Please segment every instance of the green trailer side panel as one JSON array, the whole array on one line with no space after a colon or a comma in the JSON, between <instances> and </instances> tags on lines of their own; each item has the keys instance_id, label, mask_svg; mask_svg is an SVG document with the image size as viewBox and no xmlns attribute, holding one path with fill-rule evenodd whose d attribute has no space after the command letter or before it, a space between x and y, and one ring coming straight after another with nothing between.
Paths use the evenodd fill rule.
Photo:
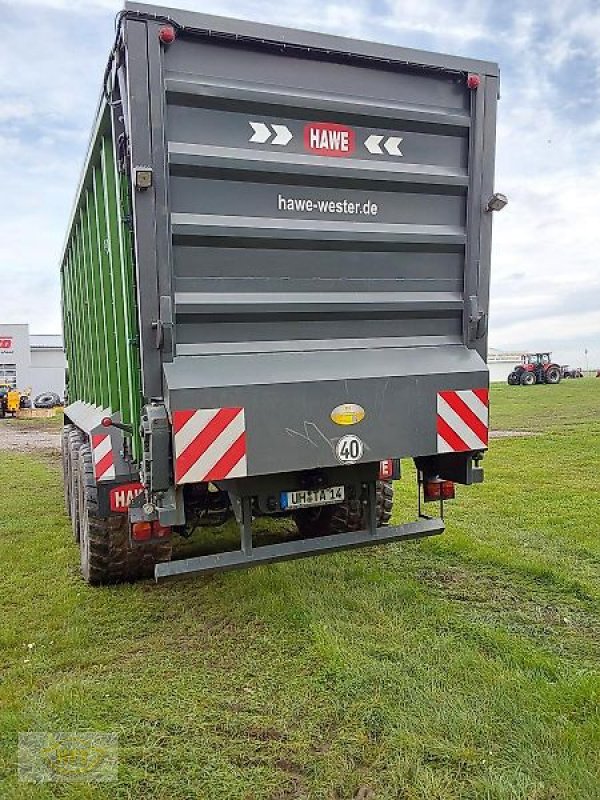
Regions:
<instances>
[{"instance_id":1,"label":"green trailer side panel","mask_svg":"<svg viewBox=\"0 0 600 800\"><path fill-rule=\"evenodd\" d=\"M142 401L141 394L138 321L133 259L133 244L130 223L129 179L119 173L114 132L109 108L105 108L98 126L78 196L61 268L61 279L65 343L69 373L69 403L79 400L120 414L123 422L132 426L135 432L132 443L134 458L140 458L141 444L138 433Z\"/></svg>"}]
</instances>

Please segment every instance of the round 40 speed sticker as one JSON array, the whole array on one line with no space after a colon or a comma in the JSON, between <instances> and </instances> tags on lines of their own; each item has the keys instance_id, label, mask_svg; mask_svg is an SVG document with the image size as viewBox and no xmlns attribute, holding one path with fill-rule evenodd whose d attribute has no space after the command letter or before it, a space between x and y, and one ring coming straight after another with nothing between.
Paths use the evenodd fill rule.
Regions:
<instances>
[{"instance_id":1,"label":"round 40 speed sticker","mask_svg":"<svg viewBox=\"0 0 600 800\"><path fill-rule=\"evenodd\" d=\"M364 445L361 439L357 436L353 434L349 434L340 438L336 445L335 453L339 462L346 464L353 464L357 462L362 458L364 451Z\"/></svg>"}]
</instances>

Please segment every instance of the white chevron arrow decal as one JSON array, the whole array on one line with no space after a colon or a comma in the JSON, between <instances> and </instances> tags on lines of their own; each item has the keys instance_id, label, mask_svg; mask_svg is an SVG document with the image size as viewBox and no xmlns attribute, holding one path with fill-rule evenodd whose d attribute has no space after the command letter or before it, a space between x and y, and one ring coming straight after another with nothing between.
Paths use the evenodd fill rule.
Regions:
<instances>
[{"instance_id":1,"label":"white chevron arrow decal","mask_svg":"<svg viewBox=\"0 0 600 800\"><path fill-rule=\"evenodd\" d=\"M391 136L385 141L384 146L385 150L391 155L396 156L403 156L402 152L399 150L399 146L402 141L402 137Z\"/></svg>"},{"instance_id":2,"label":"white chevron arrow decal","mask_svg":"<svg viewBox=\"0 0 600 800\"><path fill-rule=\"evenodd\" d=\"M264 143L268 141L272 134L270 130L267 125L261 122L254 122L250 121L249 124L252 128L254 132L248 141L259 143Z\"/></svg>"},{"instance_id":3,"label":"white chevron arrow decal","mask_svg":"<svg viewBox=\"0 0 600 800\"><path fill-rule=\"evenodd\" d=\"M385 138L381 135L372 134L365 140L364 144L366 148L370 153L375 154L382 154L381 145L381 141Z\"/></svg>"},{"instance_id":4,"label":"white chevron arrow decal","mask_svg":"<svg viewBox=\"0 0 600 800\"><path fill-rule=\"evenodd\" d=\"M249 121L249 124L254 132L248 141L261 144L268 143L271 145L285 146L293 139L293 134L287 126L282 124L267 124L263 122Z\"/></svg>"},{"instance_id":5,"label":"white chevron arrow decal","mask_svg":"<svg viewBox=\"0 0 600 800\"><path fill-rule=\"evenodd\" d=\"M293 135L287 126L279 124L272 124L272 127L275 132L275 137L270 144L284 146L288 144L293 137Z\"/></svg>"},{"instance_id":6,"label":"white chevron arrow decal","mask_svg":"<svg viewBox=\"0 0 600 800\"><path fill-rule=\"evenodd\" d=\"M384 155L384 149L389 155L398 157L403 155L399 148L400 143L403 141L402 137L396 136L390 136L386 138L384 135L372 134L367 137L364 143L365 147L371 154Z\"/></svg>"}]
</instances>

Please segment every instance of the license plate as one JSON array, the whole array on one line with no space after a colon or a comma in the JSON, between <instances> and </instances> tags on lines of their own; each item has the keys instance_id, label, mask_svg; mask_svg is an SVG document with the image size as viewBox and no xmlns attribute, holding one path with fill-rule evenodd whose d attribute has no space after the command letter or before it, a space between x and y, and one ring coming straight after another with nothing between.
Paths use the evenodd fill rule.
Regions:
<instances>
[{"instance_id":1,"label":"license plate","mask_svg":"<svg viewBox=\"0 0 600 800\"><path fill-rule=\"evenodd\" d=\"M340 503L345 499L345 486L336 486L314 490L302 490L287 492L282 492L280 498L280 504L282 509L292 509L317 506Z\"/></svg>"}]
</instances>

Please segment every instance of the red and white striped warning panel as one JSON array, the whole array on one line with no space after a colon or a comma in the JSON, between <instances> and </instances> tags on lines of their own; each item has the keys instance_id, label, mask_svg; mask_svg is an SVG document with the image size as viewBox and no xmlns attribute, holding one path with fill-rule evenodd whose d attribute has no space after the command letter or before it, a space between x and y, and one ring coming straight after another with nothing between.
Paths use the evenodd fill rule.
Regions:
<instances>
[{"instance_id":1,"label":"red and white striped warning panel","mask_svg":"<svg viewBox=\"0 0 600 800\"><path fill-rule=\"evenodd\" d=\"M93 434L91 438L92 446L92 454L96 481L103 481L115 479L115 466L111 438L109 434Z\"/></svg>"},{"instance_id":2,"label":"red and white striped warning panel","mask_svg":"<svg viewBox=\"0 0 600 800\"><path fill-rule=\"evenodd\" d=\"M228 408L181 410L173 412L175 479L178 484L223 480L229 478L243 477L247 475L245 418L244 409L239 407Z\"/></svg>"},{"instance_id":3,"label":"red and white striped warning panel","mask_svg":"<svg viewBox=\"0 0 600 800\"><path fill-rule=\"evenodd\" d=\"M460 452L484 449L488 446L488 432L489 402L487 389L475 389L471 390L445 391L437 394L437 449L439 453L452 452Z\"/></svg>"}]
</instances>

